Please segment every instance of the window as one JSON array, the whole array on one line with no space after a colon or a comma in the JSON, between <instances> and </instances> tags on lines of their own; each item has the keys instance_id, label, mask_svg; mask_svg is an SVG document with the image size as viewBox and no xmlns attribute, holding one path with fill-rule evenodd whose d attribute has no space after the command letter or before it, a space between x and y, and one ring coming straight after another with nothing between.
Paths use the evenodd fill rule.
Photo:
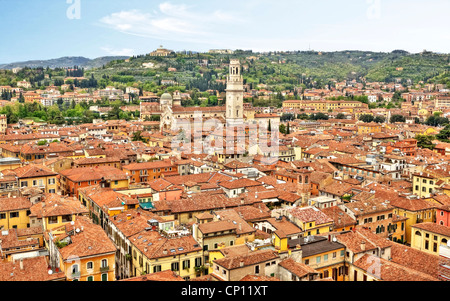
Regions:
<instances>
[{"instance_id":1,"label":"window","mask_svg":"<svg viewBox=\"0 0 450 301\"><path fill-rule=\"evenodd\" d=\"M305 263L304 261L305 265L309 265L309 259L305 259Z\"/></svg>"},{"instance_id":2,"label":"window","mask_svg":"<svg viewBox=\"0 0 450 301\"><path fill-rule=\"evenodd\" d=\"M6 213L0 213L0 219L6 219Z\"/></svg>"},{"instance_id":3,"label":"window","mask_svg":"<svg viewBox=\"0 0 450 301\"><path fill-rule=\"evenodd\" d=\"M93 269L93 262L88 262L86 268L89 269Z\"/></svg>"},{"instance_id":4,"label":"window","mask_svg":"<svg viewBox=\"0 0 450 301\"><path fill-rule=\"evenodd\" d=\"M92 276L88 276L87 279L87 281L94 281L94 277Z\"/></svg>"},{"instance_id":5,"label":"window","mask_svg":"<svg viewBox=\"0 0 450 301\"><path fill-rule=\"evenodd\" d=\"M256 265L255 268L255 274L259 274L260 270L260 266L258 265Z\"/></svg>"},{"instance_id":6,"label":"window","mask_svg":"<svg viewBox=\"0 0 450 301\"><path fill-rule=\"evenodd\" d=\"M324 257L324 261L328 261L328 254L325 254Z\"/></svg>"},{"instance_id":7,"label":"window","mask_svg":"<svg viewBox=\"0 0 450 301\"><path fill-rule=\"evenodd\" d=\"M102 259L101 263L101 267L104 268L108 266L108 262L107 259Z\"/></svg>"},{"instance_id":8,"label":"window","mask_svg":"<svg viewBox=\"0 0 450 301\"><path fill-rule=\"evenodd\" d=\"M19 212L10 212L10 218L15 218L19 217Z\"/></svg>"},{"instance_id":9,"label":"window","mask_svg":"<svg viewBox=\"0 0 450 301\"><path fill-rule=\"evenodd\" d=\"M183 261L183 269L189 269L190 267L190 260L187 260Z\"/></svg>"},{"instance_id":10,"label":"window","mask_svg":"<svg viewBox=\"0 0 450 301\"><path fill-rule=\"evenodd\" d=\"M50 224L54 224L58 222L58 217L56 216L52 216L48 217L48 223Z\"/></svg>"},{"instance_id":11,"label":"window","mask_svg":"<svg viewBox=\"0 0 450 301\"><path fill-rule=\"evenodd\" d=\"M333 256L332 257L333 259L336 258L337 254L336 252L333 252Z\"/></svg>"},{"instance_id":12,"label":"window","mask_svg":"<svg viewBox=\"0 0 450 301\"><path fill-rule=\"evenodd\" d=\"M202 259L203 258L199 257L195 259L195 267L200 267L202 264Z\"/></svg>"},{"instance_id":13,"label":"window","mask_svg":"<svg viewBox=\"0 0 450 301\"><path fill-rule=\"evenodd\" d=\"M72 221L72 215L66 215L62 216L62 222L68 222Z\"/></svg>"},{"instance_id":14,"label":"window","mask_svg":"<svg viewBox=\"0 0 450 301\"><path fill-rule=\"evenodd\" d=\"M156 265L158 266L154 266L153 269L153 273L160 272L161 270L161 265Z\"/></svg>"},{"instance_id":15,"label":"window","mask_svg":"<svg viewBox=\"0 0 450 301\"><path fill-rule=\"evenodd\" d=\"M79 272L79 268L78 264L74 264L73 266L72 264L72 273L74 274Z\"/></svg>"},{"instance_id":16,"label":"window","mask_svg":"<svg viewBox=\"0 0 450 301\"><path fill-rule=\"evenodd\" d=\"M104 273L106 274L102 274L101 278L103 282L104 281L108 281L108 274Z\"/></svg>"},{"instance_id":17,"label":"window","mask_svg":"<svg viewBox=\"0 0 450 301\"><path fill-rule=\"evenodd\" d=\"M179 263L177 262L175 262L171 264L171 270L174 271L178 271L179 269Z\"/></svg>"},{"instance_id":18,"label":"window","mask_svg":"<svg viewBox=\"0 0 450 301\"><path fill-rule=\"evenodd\" d=\"M316 262L318 265L321 261L321 258L322 257L318 256L316 258Z\"/></svg>"}]
</instances>

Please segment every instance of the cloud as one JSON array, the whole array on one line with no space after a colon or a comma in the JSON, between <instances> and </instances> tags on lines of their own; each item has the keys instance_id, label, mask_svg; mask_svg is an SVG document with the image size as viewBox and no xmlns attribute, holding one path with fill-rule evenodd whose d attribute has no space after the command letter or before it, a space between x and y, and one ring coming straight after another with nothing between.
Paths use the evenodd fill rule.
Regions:
<instances>
[{"instance_id":1,"label":"cloud","mask_svg":"<svg viewBox=\"0 0 450 301\"><path fill-rule=\"evenodd\" d=\"M196 7L183 4L173 4L169 2L159 3L156 9L152 9L151 12L145 12L137 9L125 10L107 15L100 19L100 24L107 27L125 34L167 40L213 44L221 38L217 36L230 22L241 23L243 18L238 18L236 14L221 10L217 10L210 12L200 11Z\"/></svg>"},{"instance_id":2,"label":"cloud","mask_svg":"<svg viewBox=\"0 0 450 301\"><path fill-rule=\"evenodd\" d=\"M133 49L126 48L120 49L113 49L109 47L101 47L101 49L109 55L118 56L132 56L135 54L135 50Z\"/></svg>"}]
</instances>

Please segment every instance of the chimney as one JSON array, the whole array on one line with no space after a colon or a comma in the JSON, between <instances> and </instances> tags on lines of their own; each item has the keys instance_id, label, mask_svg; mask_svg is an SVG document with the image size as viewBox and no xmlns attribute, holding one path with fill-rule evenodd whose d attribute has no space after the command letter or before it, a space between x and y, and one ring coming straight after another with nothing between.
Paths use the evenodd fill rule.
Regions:
<instances>
[{"instance_id":1,"label":"chimney","mask_svg":"<svg viewBox=\"0 0 450 301\"><path fill-rule=\"evenodd\" d=\"M241 260L240 263L240 267L243 267L244 265L244 261Z\"/></svg>"},{"instance_id":2,"label":"chimney","mask_svg":"<svg viewBox=\"0 0 450 301\"><path fill-rule=\"evenodd\" d=\"M365 241L361 241L360 247L362 251L365 251Z\"/></svg>"},{"instance_id":3,"label":"chimney","mask_svg":"<svg viewBox=\"0 0 450 301\"><path fill-rule=\"evenodd\" d=\"M23 259L20 259L19 263L21 271L22 270L24 269L23 264Z\"/></svg>"}]
</instances>

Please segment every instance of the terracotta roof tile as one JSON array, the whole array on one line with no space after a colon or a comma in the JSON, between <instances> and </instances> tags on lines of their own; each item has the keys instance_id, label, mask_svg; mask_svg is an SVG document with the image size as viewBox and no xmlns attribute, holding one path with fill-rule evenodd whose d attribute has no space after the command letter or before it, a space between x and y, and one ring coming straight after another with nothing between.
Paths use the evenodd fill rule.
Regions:
<instances>
[{"instance_id":1,"label":"terracotta roof tile","mask_svg":"<svg viewBox=\"0 0 450 301\"><path fill-rule=\"evenodd\" d=\"M23 269L20 268L20 261L18 260L14 262L5 262L0 264L0 281L43 281L64 280L66 275L62 272L49 274L48 271L49 262L47 257L40 256L40 257L29 258L23 259Z\"/></svg>"},{"instance_id":2,"label":"terracotta roof tile","mask_svg":"<svg viewBox=\"0 0 450 301\"><path fill-rule=\"evenodd\" d=\"M302 263L294 261L291 257L280 262L279 265L298 277L302 278L303 277L309 274L320 274L320 272Z\"/></svg>"},{"instance_id":3,"label":"terracotta roof tile","mask_svg":"<svg viewBox=\"0 0 450 301\"><path fill-rule=\"evenodd\" d=\"M359 259L353 263L353 265L368 272L376 278L380 280L387 281L437 281L437 279L429 275L399 264L386 260L382 258L374 257L373 255L365 254ZM374 273L373 269L374 259L378 262L377 266L377 270L380 273Z\"/></svg>"},{"instance_id":4,"label":"terracotta roof tile","mask_svg":"<svg viewBox=\"0 0 450 301\"><path fill-rule=\"evenodd\" d=\"M260 251L255 251L245 255L236 256L232 257L227 257L220 259L215 260L214 263L223 267L228 270L235 269L239 268L243 266L248 266L256 264L265 262L271 260L275 260L279 258L278 254L272 250L258 250Z\"/></svg>"}]
</instances>

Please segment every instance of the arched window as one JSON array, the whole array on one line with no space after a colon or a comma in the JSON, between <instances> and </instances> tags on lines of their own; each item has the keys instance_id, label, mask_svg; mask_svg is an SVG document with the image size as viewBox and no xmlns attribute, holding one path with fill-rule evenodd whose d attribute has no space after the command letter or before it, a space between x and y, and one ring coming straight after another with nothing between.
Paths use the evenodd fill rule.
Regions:
<instances>
[{"instance_id":1,"label":"arched window","mask_svg":"<svg viewBox=\"0 0 450 301\"><path fill-rule=\"evenodd\" d=\"M444 243L444 245L447 244L447 239L443 238L441 241L443 245Z\"/></svg>"},{"instance_id":2,"label":"arched window","mask_svg":"<svg viewBox=\"0 0 450 301\"><path fill-rule=\"evenodd\" d=\"M93 262L91 261L92 262L87 262L87 264L86 268L89 269L93 269Z\"/></svg>"},{"instance_id":3,"label":"arched window","mask_svg":"<svg viewBox=\"0 0 450 301\"><path fill-rule=\"evenodd\" d=\"M422 236L420 232L421 231L417 231L416 230L415 235L420 236Z\"/></svg>"},{"instance_id":4,"label":"arched window","mask_svg":"<svg viewBox=\"0 0 450 301\"><path fill-rule=\"evenodd\" d=\"M101 264L102 267L107 267L108 266L108 262L107 259L102 259Z\"/></svg>"},{"instance_id":5,"label":"arched window","mask_svg":"<svg viewBox=\"0 0 450 301\"><path fill-rule=\"evenodd\" d=\"M72 273L75 274L79 272L79 265L77 264L73 264L72 267Z\"/></svg>"}]
</instances>

